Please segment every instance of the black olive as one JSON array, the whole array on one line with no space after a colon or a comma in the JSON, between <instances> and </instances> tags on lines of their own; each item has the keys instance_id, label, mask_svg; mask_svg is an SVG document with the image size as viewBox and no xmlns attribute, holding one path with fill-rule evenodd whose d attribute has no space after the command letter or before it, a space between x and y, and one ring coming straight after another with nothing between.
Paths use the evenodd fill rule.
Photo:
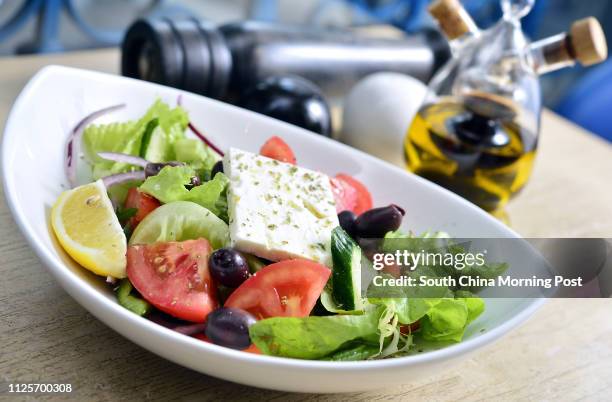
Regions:
<instances>
[{"instance_id":1,"label":"black olive","mask_svg":"<svg viewBox=\"0 0 612 402\"><path fill-rule=\"evenodd\" d=\"M388 206L369 210L360 215L355 222L355 234L360 237L365 238L383 238L387 232L397 230L401 225L405 211L400 207L394 204Z\"/></svg>"},{"instance_id":2,"label":"black olive","mask_svg":"<svg viewBox=\"0 0 612 402\"><path fill-rule=\"evenodd\" d=\"M298 76L286 75L279 75L266 78L244 92L238 103L242 107L298 126L325 136L330 137L332 128L330 110L320 89L313 83Z\"/></svg>"},{"instance_id":3,"label":"black olive","mask_svg":"<svg viewBox=\"0 0 612 402\"><path fill-rule=\"evenodd\" d=\"M352 237L354 237L355 229L355 221L357 217L356 214L349 210L345 210L338 214L338 218L340 227L345 231Z\"/></svg>"},{"instance_id":4,"label":"black olive","mask_svg":"<svg viewBox=\"0 0 612 402\"><path fill-rule=\"evenodd\" d=\"M243 310L236 308L220 308L210 313L207 317L205 334L213 343L230 348L241 350L248 348L251 343L249 332L249 327L255 323L256 319L249 313Z\"/></svg>"},{"instance_id":5,"label":"black olive","mask_svg":"<svg viewBox=\"0 0 612 402\"><path fill-rule=\"evenodd\" d=\"M374 255L381 252L382 239L378 238L357 238L356 240L361 249L363 253L368 259L372 260Z\"/></svg>"},{"instance_id":6,"label":"black olive","mask_svg":"<svg viewBox=\"0 0 612 402\"><path fill-rule=\"evenodd\" d=\"M222 173L224 172L222 160L218 160L220 161L216 162L211 171L211 178L214 178L217 173Z\"/></svg>"},{"instance_id":7,"label":"black olive","mask_svg":"<svg viewBox=\"0 0 612 402\"><path fill-rule=\"evenodd\" d=\"M250 275L247 261L243 255L234 249L228 248L224 248L216 250L212 253L209 259L209 268L212 276L218 283L231 288L236 288L246 280Z\"/></svg>"}]
</instances>

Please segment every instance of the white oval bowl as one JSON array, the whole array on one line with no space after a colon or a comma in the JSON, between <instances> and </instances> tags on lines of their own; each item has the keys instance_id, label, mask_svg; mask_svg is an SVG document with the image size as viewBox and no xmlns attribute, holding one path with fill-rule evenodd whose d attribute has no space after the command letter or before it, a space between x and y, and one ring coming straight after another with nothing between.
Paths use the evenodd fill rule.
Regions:
<instances>
[{"instance_id":1,"label":"white oval bowl","mask_svg":"<svg viewBox=\"0 0 612 402\"><path fill-rule=\"evenodd\" d=\"M223 148L234 146L255 152L270 135L281 135L295 151L300 165L333 175L340 172L355 176L369 187L376 205L399 204L408 212L403 226L414 231L443 230L456 237L519 237L514 232L469 202L438 186L357 150L291 125L214 100L162 86L117 76L51 65L39 71L21 92L11 111L2 140L2 165L5 196L18 226L33 249L66 291L91 313L119 333L141 346L167 359L206 374L243 384L279 390L303 392L353 392L394 386L445 368L450 363L488 344L522 323L542 305L543 299L488 299L486 312L470 325L463 342L437 350L407 357L374 361L350 362L307 361L250 354L221 347L179 334L131 313L117 304L115 296L103 280L81 268L64 253L49 228L49 211L56 198L67 186L63 165L63 153L68 132L85 114L116 103L127 103L127 108L99 120L104 122L139 118L157 97L173 105L180 94L194 124Z\"/></svg>"}]
</instances>

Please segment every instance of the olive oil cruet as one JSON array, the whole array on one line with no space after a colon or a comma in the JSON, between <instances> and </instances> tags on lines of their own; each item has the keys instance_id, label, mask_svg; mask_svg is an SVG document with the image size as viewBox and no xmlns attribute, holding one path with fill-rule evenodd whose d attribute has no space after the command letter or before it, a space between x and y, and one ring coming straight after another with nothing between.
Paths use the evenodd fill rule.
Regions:
<instances>
[{"instance_id":1,"label":"olive oil cruet","mask_svg":"<svg viewBox=\"0 0 612 402\"><path fill-rule=\"evenodd\" d=\"M537 147L542 105L538 75L573 65L577 61L586 66L603 61L607 56L605 36L597 20L589 18L575 22L568 33L564 33L532 43L523 34L520 21L532 8L535 0L502 0L503 18L488 30L480 31L457 0L436 0L430 7L430 12L449 40L454 56L431 80L427 97L408 130L405 140L405 160L409 170L451 190L490 212L499 215L508 201L523 188L531 174Z\"/></svg>"}]
</instances>

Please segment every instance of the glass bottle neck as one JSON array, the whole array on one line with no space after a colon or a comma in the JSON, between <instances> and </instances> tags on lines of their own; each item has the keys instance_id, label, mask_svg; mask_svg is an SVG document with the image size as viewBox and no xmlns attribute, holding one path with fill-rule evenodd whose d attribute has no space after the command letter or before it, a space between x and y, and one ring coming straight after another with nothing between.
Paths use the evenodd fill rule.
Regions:
<instances>
[{"instance_id":1,"label":"glass bottle neck","mask_svg":"<svg viewBox=\"0 0 612 402\"><path fill-rule=\"evenodd\" d=\"M472 41L480 36L480 32L477 28L473 31L468 31L462 35L456 38L449 41L449 45L451 49L452 54L455 55L463 48Z\"/></svg>"},{"instance_id":2,"label":"glass bottle neck","mask_svg":"<svg viewBox=\"0 0 612 402\"><path fill-rule=\"evenodd\" d=\"M559 70L565 68L574 66L576 57L573 51L572 46L566 33L561 33L541 40L531 44L529 51L532 58L533 67L536 73L540 75Z\"/></svg>"}]
</instances>

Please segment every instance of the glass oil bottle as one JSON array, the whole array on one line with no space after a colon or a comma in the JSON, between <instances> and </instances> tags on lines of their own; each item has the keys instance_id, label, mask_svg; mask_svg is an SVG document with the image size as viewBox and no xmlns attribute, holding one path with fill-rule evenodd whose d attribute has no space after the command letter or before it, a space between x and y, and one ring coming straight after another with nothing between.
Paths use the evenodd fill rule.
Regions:
<instances>
[{"instance_id":1,"label":"glass oil bottle","mask_svg":"<svg viewBox=\"0 0 612 402\"><path fill-rule=\"evenodd\" d=\"M430 6L430 12L450 41L453 57L432 79L426 99L413 121L405 138L405 160L409 170L451 190L490 212L496 213L516 194L524 187L532 172L537 146L540 126L541 98L538 75L572 65L577 61L585 65L599 63L607 57L605 37L598 22L593 17L575 22L569 31L531 44L522 32L520 19L530 11L534 0L502 0L503 18L491 28L480 32L458 0L437 0Z\"/></svg>"}]
</instances>

